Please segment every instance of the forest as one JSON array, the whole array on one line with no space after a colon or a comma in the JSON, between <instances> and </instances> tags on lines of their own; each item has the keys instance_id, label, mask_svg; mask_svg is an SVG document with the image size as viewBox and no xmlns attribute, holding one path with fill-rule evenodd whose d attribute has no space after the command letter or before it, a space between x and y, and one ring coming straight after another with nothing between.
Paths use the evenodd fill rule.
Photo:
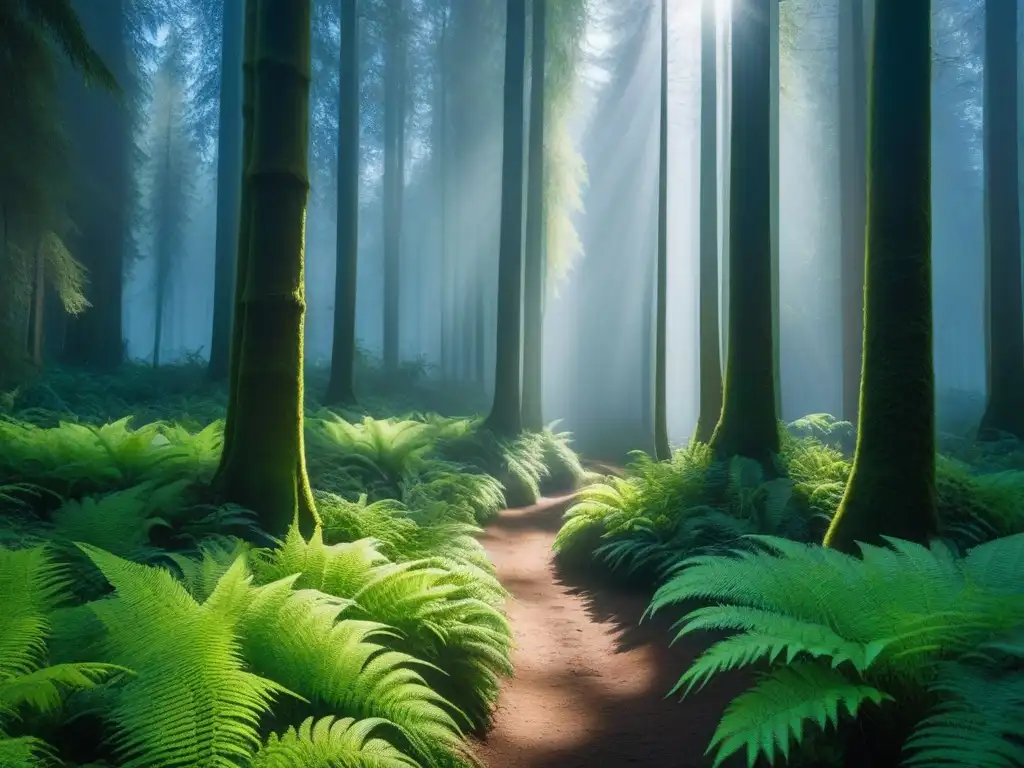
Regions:
<instances>
[{"instance_id":1,"label":"forest","mask_svg":"<svg viewBox=\"0 0 1024 768\"><path fill-rule=\"evenodd\" d=\"M1022 11L1019 0L0 0L0 768L719 768L1024 768L1024 284L1021 235Z\"/></svg>"}]
</instances>

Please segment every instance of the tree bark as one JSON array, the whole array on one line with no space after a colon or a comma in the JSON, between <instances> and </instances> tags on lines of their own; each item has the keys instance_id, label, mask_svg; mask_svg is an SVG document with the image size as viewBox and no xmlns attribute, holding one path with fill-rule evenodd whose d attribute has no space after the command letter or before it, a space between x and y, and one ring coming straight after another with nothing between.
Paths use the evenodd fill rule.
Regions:
<instances>
[{"instance_id":1,"label":"tree bark","mask_svg":"<svg viewBox=\"0 0 1024 768\"><path fill-rule=\"evenodd\" d=\"M655 334L654 411L654 447L656 460L667 460L671 458L671 450L668 437L667 423L667 256L668 118L668 0L661 0L660 30L661 49L660 58L660 85L659 186L657 272Z\"/></svg>"},{"instance_id":2,"label":"tree bark","mask_svg":"<svg viewBox=\"0 0 1024 768\"><path fill-rule=\"evenodd\" d=\"M774 370L771 196L771 51L770 4L777 0L748 0L746 11L733 21L731 55L732 59L729 245L729 307L728 344L721 417L711 437L711 446L722 458L738 455L757 460L769 475L775 474L774 456L779 449Z\"/></svg>"},{"instance_id":3,"label":"tree bark","mask_svg":"<svg viewBox=\"0 0 1024 768\"><path fill-rule=\"evenodd\" d=\"M985 199L989 330L987 404L978 432L980 439L997 439L1005 433L1024 440L1024 307L1022 299L1018 129L1018 101L1016 19L1016 3L987 2L985 7L984 136Z\"/></svg>"},{"instance_id":4,"label":"tree bark","mask_svg":"<svg viewBox=\"0 0 1024 768\"><path fill-rule=\"evenodd\" d=\"M208 375L212 381L223 381L229 377L234 286L238 247L242 178L242 145L243 141L242 112L244 25L244 0L224 0L223 7L221 68L217 170L217 211L213 319Z\"/></svg>"},{"instance_id":5,"label":"tree bark","mask_svg":"<svg viewBox=\"0 0 1024 768\"><path fill-rule=\"evenodd\" d=\"M383 321L383 362L386 370L393 371L398 368L400 335L400 292L401 236L403 213L404 179L404 139L405 105L404 92L405 68L403 0L390 0L388 7L388 41L384 79L385 94L383 187L384 191L383 238L384 256Z\"/></svg>"},{"instance_id":6,"label":"tree bark","mask_svg":"<svg viewBox=\"0 0 1024 768\"><path fill-rule=\"evenodd\" d=\"M873 57L870 69L867 232L863 363L857 443L851 475L842 501L824 539L825 546L853 553L857 542L879 544L884 536L923 542L936 532L933 338L932 333L930 126L931 96L930 0L878 0L875 7Z\"/></svg>"},{"instance_id":7,"label":"tree bark","mask_svg":"<svg viewBox=\"0 0 1024 768\"><path fill-rule=\"evenodd\" d=\"M717 39L716 4L714 0L703 0L701 46L700 203L699 326L699 409L695 440L708 443L721 414L722 402L722 379L719 328L718 274L719 266L718 246L717 119Z\"/></svg>"},{"instance_id":8,"label":"tree bark","mask_svg":"<svg viewBox=\"0 0 1024 768\"><path fill-rule=\"evenodd\" d=\"M232 450L226 457L223 478L226 499L256 512L266 533L282 537L296 520L305 534L319 521L306 473L303 434L303 346L305 303L304 278L304 231L309 184L308 173L311 0L259 0L255 47L255 77L252 145L248 173L252 211L249 250L243 296L244 322L233 413L228 418L236 423Z\"/></svg>"},{"instance_id":9,"label":"tree bark","mask_svg":"<svg viewBox=\"0 0 1024 768\"><path fill-rule=\"evenodd\" d=\"M356 304L358 257L360 131L358 21L356 0L341 0L341 53L339 87L339 143L337 177L337 241L333 339L330 377L325 400L330 404L355 404L354 369L356 349Z\"/></svg>"},{"instance_id":10,"label":"tree bark","mask_svg":"<svg viewBox=\"0 0 1024 768\"><path fill-rule=\"evenodd\" d=\"M86 87L78 74L72 75L68 112L81 184L69 210L78 232L70 239L69 248L88 271L87 297L93 306L78 316L68 317L63 355L66 363L99 371L111 371L120 366L125 355L122 329L122 299L131 194L131 159L133 148L131 130L129 73L125 24L126 15L123 0L111 0L101 3L78 0L75 5L87 37L114 74L124 93L121 99L105 90Z\"/></svg>"},{"instance_id":11,"label":"tree bark","mask_svg":"<svg viewBox=\"0 0 1024 768\"><path fill-rule=\"evenodd\" d=\"M543 296L545 288L544 229L545 201L545 87L547 26L546 21L546 0L533 0L529 135L529 159L526 222L526 247L524 301L523 386L522 416L524 429L539 431L543 428L542 366L543 350Z\"/></svg>"},{"instance_id":12,"label":"tree bark","mask_svg":"<svg viewBox=\"0 0 1024 768\"><path fill-rule=\"evenodd\" d=\"M250 238L252 222L252 206L249 173L252 151L255 99L255 75L256 31L258 20L258 0L245 0L242 79L242 172L239 207L240 211L235 264L234 297L234 312L231 324L231 345L229 358L227 415L225 423L221 461L214 482L219 482L226 467L226 460L232 453L235 426L238 420L232 417L238 412L235 404L239 369L241 359L246 307L244 299L248 275Z\"/></svg>"},{"instance_id":13,"label":"tree bark","mask_svg":"<svg viewBox=\"0 0 1024 768\"><path fill-rule=\"evenodd\" d=\"M866 153L867 105L866 82L867 71L865 53L864 10L861 0L849 0L839 5L839 118L841 216L840 227L841 249L842 385L843 418L856 424L858 416L863 338L866 180Z\"/></svg>"},{"instance_id":14,"label":"tree bark","mask_svg":"<svg viewBox=\"0 0 1024 768\"><path fill-rule=\"evenodd\" d=\"M522 253L524 122L526 0L507 0L507 21L504 86L504 116L501 213L498 283L497 322L494 391L492 409L484 426L502 437L514 437L522 431L520 386L523 259Z\"/></svg>"}]
</instances>

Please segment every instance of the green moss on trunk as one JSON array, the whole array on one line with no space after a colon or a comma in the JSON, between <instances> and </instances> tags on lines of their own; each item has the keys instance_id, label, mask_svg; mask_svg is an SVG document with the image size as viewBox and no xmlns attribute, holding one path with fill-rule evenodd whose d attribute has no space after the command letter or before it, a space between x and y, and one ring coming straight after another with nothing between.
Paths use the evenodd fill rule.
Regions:
<instances>
[{"instance_id":1,"label":"green moss on trunk","mask_svg":"<svg viewBox=\"0 0 1024 768\"><path fill-rule=\"evenodd\" d=\"M252 143L248 167L251 213L248 260L242 297L241 347L233 403L233 439L225 459L223 482L227 499L256 511L266 532L280 537L297 518L302 529L308 531L317 519L305 467L303 435L303 340L305 305L304 278L304 243L306 208L309 187L307 165L309 134L310 35L310 0L259 0L255 47L255 77Z\"/></svg>"},{"instance_id":2,"label":"green moss on trunk","mask_svg":"<svg viewBox=\"0 0 1024 768\"><path fill-rule=\"evenodd\" d=\"M759 461L770 476L775 472L774 454L780 449L776 411L773 332L771 190L771 55L770 0L749 0L746 11L734 21L731 52L732 76L729 206L729 263L728 340L722 411L710 443L721 458L739 455Z\"/></svg>"},{"instance_id":3,"label":"green moss on trunk","mask_svg":"<svg viewBox=\"0 0 1024 768\"><path fill-rule=\"evenodd\" d=\"M849 552L856 551L855 542L878 543L883 535L922 542L937 531L935 504L934 377L932 353L930 127L931 87L930 0L880 0L876 8L869 111L867 237L863 359L858 436L853 468L844 497L826 535L823 545Z\"/></svg>"}]
</instances>

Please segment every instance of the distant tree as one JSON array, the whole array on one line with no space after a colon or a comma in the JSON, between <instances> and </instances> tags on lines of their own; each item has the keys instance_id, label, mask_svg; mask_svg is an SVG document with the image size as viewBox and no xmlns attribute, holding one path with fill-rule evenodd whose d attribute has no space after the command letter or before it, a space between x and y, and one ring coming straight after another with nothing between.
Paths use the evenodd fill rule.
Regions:
<instances>
[{"instance_id":1,"label":"distant tree","mask_svg":"<svg viewBox=\"0 0 1024 768\"><path fill-rule=\"evenodd\" d=\"M668 216L667 207L668 173L668 0L662 0L660 19L660 112L659 157L658 232L656 279L656 292L654 400L654 445L655 455L658 460L666 460L672 457L667 428L667 241Z\"/></svg>"},{"instance_id":2,"label":"distant tree","mask_svg":"<svg viewBox=\"0 0 1024 768\"><path fill-rule=\"evenodd\" d=\"M987 404L978 432L980 439L996 439L1004 433L1024 440L1024 305L1022 299L1019 169L1018 80L1017 8L1015 3L989 0L985 4L984 120L984 155L988 321L989 331Z\"/></svg>"},{"instance_id":3,"label":"distant tree","mask_svg":"<svg viewBox=\"0 0 1024 768\"><path fill-rule=\"evenodd\" d=\"M234 281L238 248L239 218L241 214L242 158L242 76L244 37L244 0L224 0L221 24L221 41L219 119L217 142L217 210L213 318L209 366L209 377L216 382L228 377L231 342L231 323L233 308Z\"/></svg>"},{"instance_id":4,"label":"distant tree","mask_svg":"<svg viewBox=\"0 0 1024 768\"><path fill-rule=\"evenodd\" d=\"M864 346L857 442L852 471L841 503L824 538L824 546L848 552L856 552L856 542L880 543L883 536L923 542L936 532L934 389L932 319L931 224L931 9L929 0L876 0L869 97L867 241L865 271Z\"/></svg>"},{"instance_id":5,"label":"distant tree","mask_svg":"<svg viewBox=\"0 0 1024 768\"><path fill-rule=\"evenodd\" d=\"M496 361L493 406L484 426L502 436L515 436L522 431L520 378L521 374L521 326L523 259L522 248L525 63L526 43L526 0L507 0L507 21L505 51L503 148L501 216L498 279Z\"/></svg>"},{"instance_id":6,"label":"distant tree","mask_svg":"<svg viewBox=\"0 0 1024 768\"><path fill-rule=\"evenodd\" d=\"M701 78L700 142L699 307L699 406L695 440L708 443L721 414L722 402L722 380L719 323L718 247L717 120L717 46L716 0L702 0L700 72Z\"/></svg>"},{"instance_id":7,"label":"distant tree","mask_svg":"<svg viewBox=\"0 0 1024 768\"><path fill-rule=\"evenodd\" d=\"M149 213L152 235L154 275L154 331L151 360L154 367L159 367L164 320L169 308L172 274L182 255L182 238L187 218L187 207L193 191L197 162L196 153L186 121L187 104L184 91L187 78L186 65L179 39L172 33L165 42L161 64L155 76L153 102L150 110L151 150L150 154L152 193Z\"/></svg>"},{"instance_id":8,"label":"distant tree","mask_svg":"<svg viewBox=\"0 0 1024 768\"><path fill-rule=\"evenodd\" d=\"M226 419L233 434L230 448L223 457L219 479L226 499L256 512L266 533L281 537L295 519L307 534L318 518L306 470L303 433L303 338L305 305L304 272L305 213L308 194L309 105L311 1L302 0L247 0L249 10L256 4L252 138L246 167L251 221L247 254L239 254L247 263L239 289L243 311L234 321L242 331L235 389Z\"/></svg>"},{"instance_id":9,"label":"distant tree","mask_svg":"<svg viewBox=\"0 0 1024 768\"><path fill-rule=\"evenodd\" d=\"M354 370L356 347L356 291L358 248L360 148L359 63L357 0L341 0L341 17L337 186L337 264L334 307L334 329L330 379L326 396L327 403L350 404L355 403Z\"/></svg>"},{"instance_id":10,"label":"distant tree","mask_svg":"<svg viewBox=\"0 0 1024 768\"><path fill-rule=\"evenodd\" d=\"M531 63L528 172L527 191L523 335L522 413L523 427L539 432L543 427L542 389L543 321L544 272L545 146L545 84L547 37L546 6L548 0L532 0L532 42Z\"/></svg>"},{"instance_id":11,"label":"distant tree","mask_svg":"<svg viewBox=\"0 0 1024 768\"><path fill-rule=\"evenodd\" d=\"M731 59L731 131L729 201L728 339L722 413L710 441L719 457L744 456L760 462L770 474L774 468L774 456L779 450L775 389L773 329L771 191L771 62L772 32L769 20L771 0L744 0L742 12L736 14L732 24Z\"/></svg>"}]
</instances>

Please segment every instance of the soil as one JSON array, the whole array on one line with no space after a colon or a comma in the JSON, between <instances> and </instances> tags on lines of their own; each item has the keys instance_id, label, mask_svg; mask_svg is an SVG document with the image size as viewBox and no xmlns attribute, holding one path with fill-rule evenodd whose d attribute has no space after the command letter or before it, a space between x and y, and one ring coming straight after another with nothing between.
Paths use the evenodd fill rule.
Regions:
<instances>
[{"instance_id":1,"label":"soil","mask_svg":"<svg viewBox=\"0 0 1024 768\"><path fill-rule=\"evenodd\" d=\"M505 511L481 537L497 568L498 578L513 595L507 606L517 645L513 658L517 677L504 684L492 731L477 746L477 753L488 768L615 768L619 766L650 766L654 768L705 768L713 764L704 752L727 703L750 684L740 676L722 676L680 703L678 697L664 698L682 673L713 639L708 635L689 635L670 647L672 624L679 614L640 621L651 594L619 587L592 573L568 572L554 563L551 546L571 496L545 499L530 507Z\"/></svg>"}]
</instances>

